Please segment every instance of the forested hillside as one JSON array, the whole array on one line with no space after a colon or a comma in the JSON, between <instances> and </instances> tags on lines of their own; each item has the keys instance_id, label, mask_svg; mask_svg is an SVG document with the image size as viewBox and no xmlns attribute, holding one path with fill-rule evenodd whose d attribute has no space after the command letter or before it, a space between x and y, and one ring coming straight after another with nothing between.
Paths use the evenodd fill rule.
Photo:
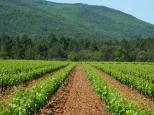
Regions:
<instances>
[{"instance_id":1,"label":"forested hillside","mask_svg":"<svg viewBox=\"0 0 154 115\"><path fill-rule=\"evenodd\" d=\"M15 37L13 37L5 35L5 36L0 37L0 58L7 59L34 59L55 60L61 60L82 61L154 61L154 40L153 38L143 39L132 40L110 41L100 41L84 39L75 39L63 37L57 37L54 35L50 35L46 38L41 38L35 37L37 38L32 38L26 35Z\"/></svg>"},{"instance_id":2,"label":"forested hillside","mask_svg":"<svg viewBox=\"0 0 154 115\"><path fill-rule=\"evenodd\" d=\"M101 6L91 6L83 4L61 4L50 2L43 0L0 0L0 33L1 35L5 33L12 35L23 34L27 34L31 36L47 36L52 33L59 37L63 35L67 37L78 38L98 39L109 40L113 40L124 39L124 38L128 39L132 38L133 39L149 37L154 37L154 25L144 22L130 15L121 12L116 10Z\"/></svg>"}]
</instances>

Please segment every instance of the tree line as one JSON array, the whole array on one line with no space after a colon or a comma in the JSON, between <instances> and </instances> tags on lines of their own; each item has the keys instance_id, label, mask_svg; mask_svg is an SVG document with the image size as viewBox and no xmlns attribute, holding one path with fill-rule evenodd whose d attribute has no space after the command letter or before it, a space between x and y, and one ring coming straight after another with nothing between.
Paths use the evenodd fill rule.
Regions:
<instances>
[{"instance_id":1,"label":"tree line","mask_svg":"<svg viewBox=\"0 0 154 115\"><path fill-rule=\"evenodd\" d=\"M14 37L6 35L1 36L0 39L0 58L3 59L33 59L54 60L62 60L81 61L154 61L154 39L150 38L145 39L127 40L116 41L116 40L112 41L108 41L89 39L75 39L62 36L63 37L56 37L55 35L51 34L49 36L44 38L38 37L31 37L27 35L18 36Z\"/></svg>"}]
</instances>

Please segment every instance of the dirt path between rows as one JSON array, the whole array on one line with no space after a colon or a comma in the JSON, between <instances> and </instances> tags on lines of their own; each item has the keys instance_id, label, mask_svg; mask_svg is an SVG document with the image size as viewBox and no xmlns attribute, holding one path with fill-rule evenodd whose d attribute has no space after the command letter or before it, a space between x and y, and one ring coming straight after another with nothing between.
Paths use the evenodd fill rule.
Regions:
<instances>
[{"instance_id":1,"label":"dirt path between rows","mask_svg":"<svg viewBox=\"0 0 154 115\"><path fill-rule=\"evenodd\" d=\"M3 90L5 91L0 92L1 102L1 103L6 104L7 104L7 102L10 96L13 95L14 92L19 89L22 90L29 90L33 87L32 86L41 81L47 79L57 72L58 71L62 70L64 67L61 67L61 68L54 70L56 71L50 72L49 72L45 74L44 75L37 78L33 80L27 81L17 86L8 87L5 89Z\"/></svg>"},{"instance_id":2,"label":"dirt path between rows","mask_svg":"<svg viewBox=\"0 0 154 115\"><path fill-rule=\"evenodd\" d=\"M71 75L65 82L63 86L50 98L46 106L39 110L39 112L34 115L39 115L37 114L45 115L105 115L107 114L106 110L106 106L104 102L101 100L99 96L97 96L95 91L92 87L90 81L88 80L86 75L81 65L78 65L74 71Z\"/></svg>"},{"instance_id":3,"label":"dirt path between rows","mask_svg":"<svg viewBox=\"0 0 154 115\"><path fill-rule=\"evenodd\" d=\"M123 84L119 81L115 79L111 76L105 73L100 70L97 69L93 67L98 73L99 74L104 78L105 78L108 84L112 85L119 91L120 91L121 94L127 99L131 100L135 103L141 107L143 107L150 111L154 111L154 103L151 99L147 98L143 95L138 92L138 91L133 88L131 88L128 86L124 84Z\"/></svg>"}]
</instances>

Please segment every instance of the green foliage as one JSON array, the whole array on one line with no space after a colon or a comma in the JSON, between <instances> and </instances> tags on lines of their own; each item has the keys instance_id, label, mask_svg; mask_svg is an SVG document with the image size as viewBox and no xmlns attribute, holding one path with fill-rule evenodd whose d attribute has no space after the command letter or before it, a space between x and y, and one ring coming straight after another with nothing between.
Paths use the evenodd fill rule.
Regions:
<instances>
[{"instance_id":1,"label":"green foliage","mask_svg":"<svg viewBox=\"0 0 154 115\"><path fill-rule=\"evenodd\" d=\"M63 67L67 65L69 63L65 62L58 62L46 61L48 62L42 61L23 61L7 60L9 61L0 60L0 87L2 88L4 87L17 85L21 84L26 81L36 79L49 72L51 72Z\"/></svg>"},{"instance_id":2,"label":"green foliage","mask_svg":"<svg viewBox=\"0 0 154 115\"><path fill-rule=\"evenodd\" d=\"M97 73L93 68L88 65L84 64L84 69L88 77L95 89L98 94L102 99L103 100L105 101L108 106L109 111L113 114L124 115L150 115L154 114L152 112L148 112L147 110L140 107L139 107L135 104L129 100L124 99L124 98L120 92L113 86L111 86L108 84L107 84L106 80Z\"/></svg>"},{"instance_id":3,"label":"green foliage","mask_svg":"<svg viewBox=\"0 0 154 115\"><path fill-rule=\"evenodd\" d=\"M77 61L78 60L77 55L77 53L72 51L72 53L71 51L68 55L68 60L73 61Z\"/></svg>"},{"instance_id":4,"label":"green foliage","mask_svg":"<svg viewBox=\"0 0 154 115\"><path fill-rule=\"evenodd\" d=\"M124 65L119 66L118 64L114 65L114 63L105 64L101 64L97 63L98 64L93 64L93 66L94 66L105 72L109 74L115 78L123 83L135 88L142 93L151 97L153 97L154 95L154 86L152 82L153 81L153 76L151 77L146 78L151 80L149 81L148 79L147 81L145 77L144 79L145 72L147 68L147 71L146 73L148 74L147 77L150 73L150 71L152 75L154 71L153 72L153 65L149 65L149 67L148 68L144 67L144 70L143 69L143 68L142 68L143 72L140 71L141 68L142 66L138 66L140 69L135 69L138 71L136 72L135 73L135 74L130 73L134 71L132 71L126 70L129 68L124 68ZM132 66L131 67L131 68L135 68L135 65L134 65ZM135 75L136 74L137 74L140 73L140 75L141 75L143 76ZM152 70L150 69L149 71L148 69L151 68L152 68ZM125 69L122 69L123 68Z\"/></svg>"},{"instance_id":5,"label":"green foliage","mask_svg":"<svg viewBox=\"0 0 154 115\"><path fill-rule=\"evenodd\" d=\"M136 60L137 61L141 62L142 61L146 61L147 59L148 54L144 51L141 51L137 53Z\"/></svg>"},{"instance_id":6,"label":"green foliage","mask_svg":"<svg viewBox=\"0 0 154 115\"><path fill-rule=\"evenodd\" d=\"M154 39L150 38L144 39L131 40L111 41L107 41L95 40L97 41L86 39L75 39L69 38L62 36L63 37L58 37L54 35L49 35L48 37L44 38L40 38L30 37L26 35L19 36L15 37L5 35L1 37L0 38L0 58L5 59L41 59L46 60L50 59L55 60L73 60L78 61L82 60L89 61L102 61L100 60L107 61L154 61Z\"/></svg>"},{"instance_id":7,"label":"green foliage","mask_svg":"<svg viewBox=\"0 0 154 115\"><path fill-rule=\"evenodd\" d=\"M8 102L9 103L5 106L1 112L0 110L0 114L9 115L30 115L34 114L37 109L42 106L47 102L48 97L52 95L62 84L68 76L71 71L75 66L75 64L71 63L73 64L71 64L62 70L59 71L55 74L47 79L40 82L33 86L31 90L20 91L16 91L14 95L12 96Z\"/></svg>"},{"instance_id":8,"label":"green foliage","mask_svg":"<svg viewBox=\"0 0 154 115\"><path fill-rule=\"evenodd\" d=\"M0 25L0 34L6 33L13 35L21 34L25 33L32 36L38 35L43 36L49 35L51 32L59 36L64 35L68 37L78 38L99 39L105 39L103 40L112 39L119 39L130 38L134 39L138 38L153 37L154 35L154 26L143 21L139 20L132 16L116 10L102 6L92 6L81 4L61 4L50 2L43 0L0 0L0 20L1 18Z\"/></svg>"},{"instance_id":9,"label":"green foliage","mask_svg":"<svg viewBox=\"0 0 154 115\"><path fill-rule=\"evenodd\" d=\"M149 80L152 84L152 81L154 81L154 76L153 78L154 74L154 65L150 63L142 63L138 62L140 63L113 63L109 65L107 63L103 63L103 66L110 66L112 70L113 69L122 72L122 73L131 75L137 77L141 78L145 80Z\"/></svg>"}]
</instances>

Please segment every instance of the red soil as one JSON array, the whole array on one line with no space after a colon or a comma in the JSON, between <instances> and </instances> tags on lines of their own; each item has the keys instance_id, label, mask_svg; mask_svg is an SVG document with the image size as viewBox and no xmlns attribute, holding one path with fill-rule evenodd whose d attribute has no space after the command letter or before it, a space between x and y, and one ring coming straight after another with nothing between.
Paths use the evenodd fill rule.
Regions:
<instances>
[{"instance_id":1,"label":"red soil","mask_svg":"<svg viewBox=\"0 0 154 115\"><path fill-rule=\"evenodd\" d=\"M106 106L99 97L100 96L97 96L95 91L92 87L90 81L88 80L86 75L81 65L78 65L75 70L73 74L67 79L62 87L51 97L46 105L41 109L40 109L38 113L35 114L40 114L44 115L46 114L51 115L55 114L53 115L101 115L108 114L106 111Z\"/></svg>"}]
</instances>

